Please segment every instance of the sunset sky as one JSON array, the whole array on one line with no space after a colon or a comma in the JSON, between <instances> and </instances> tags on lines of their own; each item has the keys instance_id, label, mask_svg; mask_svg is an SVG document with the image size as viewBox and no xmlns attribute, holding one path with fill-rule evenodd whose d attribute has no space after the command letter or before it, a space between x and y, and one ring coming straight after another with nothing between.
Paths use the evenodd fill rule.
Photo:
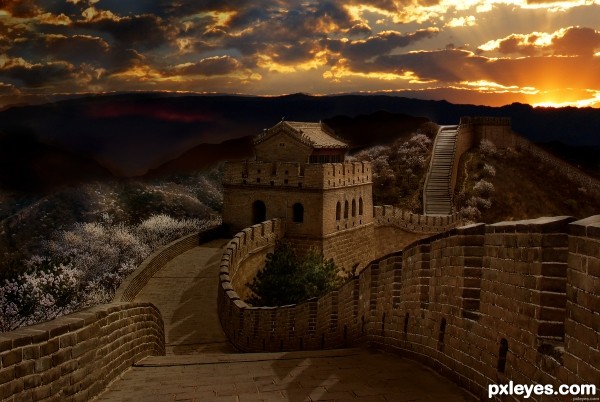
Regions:
<instances>
[{"instance_id":1,"label":"sunset sky","mask_svg":"<svg viewBox=\"0 0 600 402\"><path fill-rule=\"evenodd\" d=\"M60 94L132 91L177 91L195 93L227 93L261 95L278 95L299 92L321 94L388 92L411 97L498 106L518 102L536 105L600 107L600 0L549 1L541 0L364 0L299 1L291 0L172 0L0 0L0 105L47 101Z\"/></svg>"}]
</instances>

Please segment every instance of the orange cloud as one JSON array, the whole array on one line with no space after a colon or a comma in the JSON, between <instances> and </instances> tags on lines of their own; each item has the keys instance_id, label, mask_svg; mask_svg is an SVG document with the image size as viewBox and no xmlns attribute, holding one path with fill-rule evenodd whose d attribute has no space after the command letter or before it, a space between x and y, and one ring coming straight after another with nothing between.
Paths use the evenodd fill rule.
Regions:
<instances>
[{"instance_id":1,"label":"orange cloud","mask_svg":"<svg viewBox=\"0 0 600 402\"><path fill-rule=\"evenodd\" d=\"M535 32L528 34L513 34L501 39L493 40L479 46L478 50L489 52L496 51L502 54L545 55L591 55L600 50L600 31L591 28L583 27L570 27L563 28L551 33Z\"/></svg>"}]
</instances>

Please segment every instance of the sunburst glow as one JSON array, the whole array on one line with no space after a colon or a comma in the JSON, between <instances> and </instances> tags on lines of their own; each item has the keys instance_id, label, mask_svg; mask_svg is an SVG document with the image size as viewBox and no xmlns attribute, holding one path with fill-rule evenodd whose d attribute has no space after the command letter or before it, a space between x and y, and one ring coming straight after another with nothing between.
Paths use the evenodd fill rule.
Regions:
<instances>
[{"instance_id":1,"label":"sunburst glow","mask_svg":"<svg viewBox=\"0 0 600 402\"><path fill-rule=\"evenodd\" d=\"M0 106L47 100L56 93L76 93L126 91L190 91L196 93L224 92L269 95L309 91L320 94L351 92L374 93L391 91L430 98L442 94L449 101L500 105L526 97L533 105L599 106L597 94L600 90L600 22L595 16L600 15L600 0L564 0L560 1L502 0L418 1L344 0L299 3L286 0L266 0L260 3L195 2L190 0L154 2L114 2L91 0L71 0L63 2L7 0L0 7Z\"/></svg>"}]
</instances>

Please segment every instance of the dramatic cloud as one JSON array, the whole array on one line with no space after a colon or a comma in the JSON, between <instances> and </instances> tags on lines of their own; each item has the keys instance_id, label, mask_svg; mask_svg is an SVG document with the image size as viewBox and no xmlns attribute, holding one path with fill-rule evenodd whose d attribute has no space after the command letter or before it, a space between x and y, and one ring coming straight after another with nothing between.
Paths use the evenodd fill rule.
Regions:
<instances>
[{"instance_id":1,"label":"dramatic cloud","mask_svg":"<svg viewBox=\"0 0 600 402\"><path fill-rule=\"evenodd\" d=\"M301 2L286 0L241 0L236 2L183 0L137 1L107 0L0 0L0 107L9 103L47 99L57 93L155 90L162 91L227 92L269 95L297 92L327 93L389 91L427 98L447 96L455 101L500 104L513 100L549 104L596 105L599 92L600 28L596 16L600 14L600 0L543 1L539 0L334 0Z\"/></svg>"},{"instance_id":2,"label":"dramatic cloud","mask_svg":"<svg viewBox=\"0 0 600 402\"><path fill-rule=\"evenodd\" d=\"M489 41L478 48L483 51L497 51L503 54L546 55L573 56L573 55L588 56L592 55L600 50L600 31L591 28L569 27L550 33L535 32L528 34L512 34L505 38Z\"/></svg>"},{"instance_id":3,"label":"dramatic cloud","mask_svg":"<svg viewBox=\"0 0 600 402\"><path fill-rule=\"evenodd\" d=\"M187 63L176 66L173 71L180 75L202 75L206 76L223 75L231 74L240 68L240 63L234 58L227 56L216 56L204 59L203 59L196 63Z\"/></svg>"}]
</instances>

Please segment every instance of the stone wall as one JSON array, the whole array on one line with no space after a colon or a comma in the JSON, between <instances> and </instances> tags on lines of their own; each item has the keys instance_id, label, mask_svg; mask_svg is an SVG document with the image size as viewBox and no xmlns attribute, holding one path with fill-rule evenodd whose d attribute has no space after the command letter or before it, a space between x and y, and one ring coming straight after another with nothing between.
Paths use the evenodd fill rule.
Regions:
<instances>
[{"instance_id":1,"label":"stone wall","mask_svg":"<svg viewBox=\"0 0 600 402\"><path fill-rule=\"evenodd\" d=\"M514 132L510 128L510 121L505 118L468 118L462 117L457 140L457 149L454 160L452 188L454 189L460 158L464 152L473 147L477 147L482 139L486 139L490 141L500 148L513 148L523 150L532 156L548 164L566 176L569 180L574 182L578 185L600 196L600 180L592 177L561 159L544 150L525 138Z\"/></svg>"},{"instance_id":2,"label":"stone wall","mask_svg":"<svg viewBox=\"0 0 600 402\"><path fill-rule=\"evenodd\" d=\"M404 229L409 232L418 233L437 233L451 229L461 223L460 215L456 213L446 216L439 216L423 215L417 214L388 205L374 207L374 221L377 226L392 226Z\"/></svg>"},{"instance_id":3,"label":"stone wall","mask_svg":"<svg viewBox=\"0 0 600 402\"><path fill-rule=\"evenodd\" d=\"M220 226L183 237L155 251L125 280L117 291L113 303L97 306L43 323L0 334L0 400L18 400L81 401L90 399L101 392L109 382L140 359L150 355L165 355L164 325L159 311L151 303L132 303L136 296L154 274L173 258L199 244L225 235L225 228Z\"/></svg>"},{"instance_id":4,"label":"stone wall","mask_svg":"<svg viewBox=\"0 0 600 402\"><path fill-rule=\"evenodd\" d=\"M0 399L8 401L85 401L100 393L108 383L136 362L149 355L165 354L164 327L160 312L150 303L114 303L95 307L45 323L22 328L11 332L0 334Z\"/></svg>"},{"instance_id":5,"label":"stone wall","mask_svg":"<svg viewBox=\"0 0 600 402\"><path fill-rule=\"evenodd\" d=\"M483 398L487 398L487 385L512 381L523 384L594 384L600 388L599 340L600 326L600 215L576 222L566 216L489 225L479 224L457 228L415 242L403 250L373 261L354 279L325 297L290 306L254 308L244 303L232 289L229 271L243 268L244 254L234 245L223 255L219 307L224 330L235 346L244 351L270 351L333 348L364 343L394 351L424 362ZM544 395L544 401L560 399ZM541 401L541 397L532 396L531 400Z\"/></svg>"},{"instance_id":6,"label":"stone wall","mask_svg":"<svg viewBox=\"0 0 600 402\"><path fill-rule=\"evenodd\" d=\"M284 186L288 188L300 187L304 188L327 189L351 186L357 184L372 182L371 162L318 163L276 162L246 161L244 162L228 162L225 166L224 185L247 185L255 187L268 186Z\"/></svg>"},{"instance_id":7,"label":"stone wall","mask_svg":"<svg viewBox=\"0 0 600 402\"><path fill-rule=\"evenodd\" d=\"M122 302L133 301L137 295L148 282L152 276L172 259L179 255L203 242L215 239L226 235L228 230L223 226L216 227L207 229L201 232L197 232L176 240L156 250L139 265L138 268L125 279L115 293L113 300Z\"/></svg>"}]
</instances>

